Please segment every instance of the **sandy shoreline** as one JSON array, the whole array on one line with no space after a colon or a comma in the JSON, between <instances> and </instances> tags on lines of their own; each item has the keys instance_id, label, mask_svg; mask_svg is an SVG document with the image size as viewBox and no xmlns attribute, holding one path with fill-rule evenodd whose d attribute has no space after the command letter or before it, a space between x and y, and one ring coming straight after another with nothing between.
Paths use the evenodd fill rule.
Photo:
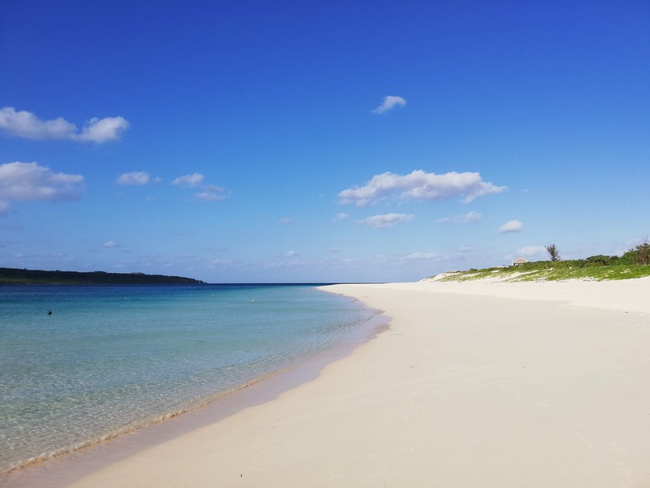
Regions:
<instances>
[{"instance_id":1,"label":"sandy shoreline","mask_svg":"<svg viewBox=\"0 0 650 489\"><path fill-rule=\"evenodd\" d=\"M357 323L334 344L322 351L284 370L274 372L254 380L230 392L219 395L215 398L149 424L125 431L117 436L42 460L33 462L25 466L0 474L0 487L66 487L87 475L152 447L219 421L249 407L272 401L280 394L315 379L325 366L350 354L359 346L374 338L387 329L391 318L382 314L382 311L365 308L373 315Z\"/></svg>"},{"instance_id":2,"label":"sandy shoreline","mask_svg":"<svg viewBox=\"0 0 650 489\"><path fill-rule=\"evenodd\" d=\"M432 283L329 286L327 291L353 296L393 317L390 330L358 348L353 354L326 366L317 378L285 392L272 401L249 407L219 421L156 445L88 474L72 484L77 487L136 486L327 486L649 486L650 477L650 355L650 283L649 279L610 283L530 284L448 284Z\"/></svg>"}]
</instances>

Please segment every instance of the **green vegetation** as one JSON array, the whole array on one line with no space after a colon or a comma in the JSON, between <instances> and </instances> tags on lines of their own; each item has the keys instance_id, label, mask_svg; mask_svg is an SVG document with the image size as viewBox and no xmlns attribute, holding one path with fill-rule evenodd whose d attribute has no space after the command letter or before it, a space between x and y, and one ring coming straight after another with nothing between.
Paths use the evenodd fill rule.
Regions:
<instances>
[{"instance_id":1,"label":"green vegetation","mask_svg":"<svg viewBox=\"0 0 650 489\"><path fill-rule=\"evenodd\" d=\"M520 265L504 267L495 267L483 269L472 269L460 272L456 272L437 280L442 281L462 281L479 280L488 278L506 282L541 281L552 281L572 279L609 280L616 280L638 278L650 276L650 243L644 242L620 256L595 255L585 259L560 261L557 248L551 244L552 250L547 249L552 259L548 261L529 262Z\"/></svg>"},{"instance_id":2,"label":"green vegetation","mask_svg":"<svg viewBox=\"0 0 650 489\"><path fill-rule=\"evenodd\" d=\"M189 278L175 276L153 275L148 275L140 273L110 273L98 271L94 272L50 271L4 268L0 268L0 285L75 285L98 284L141 284L145 285L162 284L201 284L205 282Z\"/></svg>"},{"instance_id":3,"label":"green vegetation","mask_svg":"<svg viewBox=\"0 0 650 489\"><path fill-rule=\"evenodd\" d=\"M522 266L498 267L477 270L473 269L452 274L439 281L463 281L478 280L490 278L506 282L542 281L552 281L573 279L614 280L637 278L650 276L650 265L597 265L577 267L548 267L549 263L555 265L562 262L531 262Z\"/></svg>"}]
</instances>

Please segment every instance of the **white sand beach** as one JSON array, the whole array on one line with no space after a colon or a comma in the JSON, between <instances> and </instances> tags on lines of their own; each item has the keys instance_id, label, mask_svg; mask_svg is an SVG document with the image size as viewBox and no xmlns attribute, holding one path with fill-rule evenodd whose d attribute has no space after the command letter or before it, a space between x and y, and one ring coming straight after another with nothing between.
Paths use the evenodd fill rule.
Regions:
<instances>
[{"instance_id":1,"label":"white sand beach","mask_svg":"<svg viewBox=\"0 0 650 489\"><path fill-rule=\"evenodd\" d=\"M325 290L355 297L392 317L390 328L342 359L326 366L316 379L285 392L273 400L238 412L227 418L152 447L100 469L75 482L75 486L99 487L242 486L388 487L541 486L635 487L650 484L650 279L639 279L619 282L592 282L493 284L489 283L427 283L329 286Z\"/></svg>"}]
</instances>

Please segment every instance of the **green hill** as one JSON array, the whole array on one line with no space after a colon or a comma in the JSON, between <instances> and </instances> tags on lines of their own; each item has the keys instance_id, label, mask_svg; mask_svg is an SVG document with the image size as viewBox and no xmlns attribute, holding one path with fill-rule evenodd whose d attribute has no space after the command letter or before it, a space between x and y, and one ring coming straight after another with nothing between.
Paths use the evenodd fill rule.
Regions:
<instances>
[{"instance_id":1,"label":"green hill","mask_svg":"<svg viewBox=\"0 0 650 489\"><path fill-rule=\"evenodd\" d=\"M149 275L141 273L109 273L100 271L92 272L54 271L33 270L6 268L0 267L0 284L5 285L74 285L97 284L141 284L145 285L162 284L203 284L204 282L190 278L174 276L156 275Z\"/></svg>"}]
</instances>

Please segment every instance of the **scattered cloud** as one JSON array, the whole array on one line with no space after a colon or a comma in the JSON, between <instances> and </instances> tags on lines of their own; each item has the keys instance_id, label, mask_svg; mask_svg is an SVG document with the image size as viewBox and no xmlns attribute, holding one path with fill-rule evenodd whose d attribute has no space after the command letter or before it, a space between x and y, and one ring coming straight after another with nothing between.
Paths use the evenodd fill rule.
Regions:
<instances>
[{"instance_id":1,"label":"scattered cloud","mask_svg":"<svg viewBox=\"0 0 650 489\"><path fill-rule=\"evenodd\" d=\"M296 252L292 250L291 250L285 253L286 258L287 257L293 257L298 256Z\"/></svg>"},{"instance_id":2,"label":"scattered cloud","mask_svg":"<svg viewBox=\"0 0 650 489\"><path fill-rule=\"evenodd\" d=\"M212 264L217 265L225 265L232 264L233 262L233 260L229 259L216 259L212 261Z\"/></svg>"},{"instance_id":3,"label":"scattered cloud","mask_svg":"<svg viewBox=\"0 0 650 489\"><path fill-rule=\"evenodd\" d=\"M119 140L122 134L129 126L129 122L122 117L91 118L79 132L76 125L60 117L52 120L42 120L32 113L27 111L17 111L12 107L5 107L0 110L0 127L12 135L29 139L44 140L63 140L88 141L100 144L110 141Z\"/></svg>"},{"instance_id":4,"label":"scattered cloud","mask_svg":"<svg viewBox=\"0 0 650 489\"><path fill-rule=\"evenodd\" d=\"M341 248L337 248L333 247L328 249L328 252L333 253L338 253L342 251L342 249Z\"/></svg>"},{"instance_id":5,"label":"scattered cloud","mask_svg":"<svg viewBox=\"0 0 650 489\"><path fill-rule=\"evenodd\" d=\"M363 263L362 259L350 257L343 258L333 257L317 260L294 259L288 260L273 260L258 264L262 269L296 269L309 267L313 270L329 271L334 270L348 270L352 267L356 268Z\"/></svg>"},{"instance_id":6,"label":"scattered cloud","mask_svg":"<svg viewBox=\"0 0 650 489\"><path fill-rule=\"evenodd\" d=\"M377 202L393 194L398 193L400 199L433 200L439 200L462 197L461 201L465 203L471 202L477 198L485 195L504 192L508 187L498 186L483 180L479 173L473 172L437 174L417 170L407 175L399 175L388 172L375 176L364 186L357 186L341 191L338 196L341 204L354 204L360 207Z\"/></svg>"},{"instance_id":7,"label":"scattered cloud","mask_svg":"<svg viewBox=\"0 0 650 489\"><path fill-rule=\"evenodd\" d=\"M202 174L197 173L193 173L175 178L171 183L174 185L188 188L200 186L203 184L204 178Z\"/></svg>"},{"instance_id":8,"label":"scattered cloud","mask_svg":"<svg viewBox=\"0 0 650 489\"><path fill-rule=\"evenodd\" d=\"M372 216L358 222L361 224L368 227L380 229L387 229L392 227L397 224L402 223L408 222L414 219L414 216L405 214L389 213L390 214Z\"/></svg>"},{"instance_id":9,"label":"scattered cloud","mask_svg":"<svg viewBox=\"0 0 650 489\"><path fill-rule=\"evenodd\" d=\"M416 252L408 255L402 258L404 260L410 261L415 260L431 260L437 258L437 253L433 252Z\"/></svg>"},{"instance_id":10,"label":"scattered cloud","mask_svg":"<svg viewBox=\"0 0 650 489\"><path fill-rule=\"evenodd\" d=\"M355 265L361 263L362 260L358 258L347 257L340 260L340 263L347 266L348 265Z\"/></svg>"},{"instance_id":11,"label":"scattered cloud","mask_svg":"<svg viewBox=\"0 0 650 489\"><path fill-rule=\"evenodd\" d=\"M5 214L8 210L10 202L15 201L65 201L77 199L84 192L84 176L50 172L49 168L34 163L14 162L0 165L0 210L4 209Z\"/></svg>"},{"instance_id":12,"label":"scattered cloud","mask_svg":"<svg viewBox=\"0 0 650 489\"><path fill-rule=\"evenodd\" d=\"M195 198L200 201L205 202L212 202L216 201L225 200L227 196L208 191L206 191L195 194Z\"/></svg>"},{"instance_id":13,"label":"scattered cloud","mask_svg":"<svg viewBox=\"0 0 650 489\"><path fill-rule=\"evenodd\" d=\"M345 220L346 220L350 217L349 214L343 213L339 213L334 217L333 221L335 222L339 222Z\"/></svg>"},{"instance_id":14,"label":"scattered cloud","mask_svg":"<svg viewBox=\"0 0 650 489\"><path fill-rule=\"evenodd\" d=\"M283 224L287 224L295 222L294 221L294 219L288 217L284 217L279 220L279 223Z\"/></svg>"},{"instance_id":15,"label":"scattered cloud","mask_svg":"<svg viewBox=\"0 0 650 489\"><path fill-rule=\"evenodd\" d=\"M472 223L480 221L482 217L482 214L471 211L466 214L463 214L450 217L443 218L436 221L438 223Z\"/></svg>"},{"instance_id":16,"label":"scattered cloud","mask_svg":"<svg viewBox=\"0 0 650 489\"><path fill-rule=\"evenodd\" d=\"M500 233L505 233L518 232L522 231L523 227L523 223L517 220L511 220L506 223L499 228L498 231Z\"/></svg>"},{"instance_id":17,"label":"scattered cloud","mask_svg":"<svg viewBox=\"0 0 650 489\"><path fill-rule=\"evenodd\" d=\"M97 143L103 143L109 141L118 140L121 136L122 132L128 128L129 124L123 117L108 117L102 119L94 118L90 120L82 130L80 134L76 135L73 139L84 141L89 141Z\"/></svg>"},{"instance_id":18,"label":"scattered cloud","mask_svg":"<svg viewBox=\"0 0 650 489\"><path fill-rule=\"evenodd\" d=\"M105 242L102 246L105 248L113 248L118 247L118 245L115 241L111 241L113 240Z\"/></svg>"},{"instance_id":19,"label":"scattered cloud","mask_svg":"<svg viewBox=\"0 0 650 489\"><path fill-rule=\"evenodd\" d=\"M115 182L120 185L139 186L148 184L150 180L150 174L146 172L139 172L137 171L121 174Z\"/></svg>"},{"instance_id":20,"label":"scattered cloud","mask_svg":"<svg viewBox=\"0 0 650 489\"><path fill-rule=\"evenodd\" d=\"M529 256L527 257L544 255L548 252L544 246L526 246L521 248L516 251L516 254L520 256Z\"/></svg>"},{"instance_id":21,"label":"scattered cloud","mask_svg":"<svg viewBox=\"0 0 650 489\"><path fill-rule=\"evenodd\" d=\"M200 187L203 191L195 194L196 199L202 202L212 202L225 200L228 196L217 193L224 191L224 188L208 184L203 184L204 180L204 176L199 173L194 173L175 178L171 183L173 185L186 188L193 188Z\"/></svg>"},{"instance_id":22,"label":"scattered cloud","mask_svg":"<svg viewBox=\"0 0 650 489\"><path fill-rule=\"evenodd\" d=\"M382 104L373 110L372 109L372 113L379 115L384 113L398 106L402 107L406 105L406 100L399 96L389 96L391 95L384 97Z\"/></svg>"},{"instance_id":23,"label":"scattered cloud","mask_svg":"<svg viewBox=\"0 0 650 489\"><path fill-rule=\"evenodd\" d=\"M219 187L215 185L203 185L203 190L211 192L219 192L224 191L224 188L223 187Z\"/></svg>"},{"instance_id":24,"label":"scattered cloud","mask_svg":"<svg viewBox=\"0 0 650 489\"><path fill-rule=\"evenodd\" d=\"M8 214L9 208L9 204L6 202L0 201L0 216L4 216Z\"/></svg>"}]
</instances>

